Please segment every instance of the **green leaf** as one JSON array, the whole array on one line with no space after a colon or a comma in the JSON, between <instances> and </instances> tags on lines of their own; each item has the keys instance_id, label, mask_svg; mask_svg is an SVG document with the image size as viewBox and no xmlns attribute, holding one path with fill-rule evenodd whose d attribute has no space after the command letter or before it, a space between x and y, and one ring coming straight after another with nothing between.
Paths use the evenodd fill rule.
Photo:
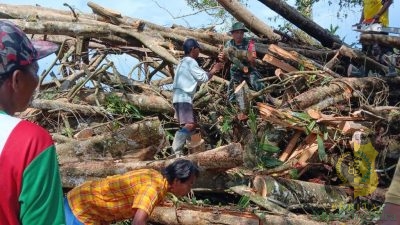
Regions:
<instances>
[{"instance_id":1,"label":"green leaf","mask_svg":"<svg viewBox=\"0 0 400 225\"><path fill-rule=\"evenodd\" d=\"M291 169L290 171L289 169L289 174L291 179L298 179L299 178L299 174L297 169Z\"/></svg>"},{"instance_id":2,"label":"green leaf","mask_svg":"<svg viewBox=\"0 0 400 225\"><path fill-rule=\"evenodd\" d=\"M279 147L272 145L268 143L264 143L259 145L260 149L264 150L264 151L272 153L276 153L281 151Z\"/></svg>"},{"instance_id":3,"label":"green leaf","mask_svg":"<svg viewBox=\"0 0 400 225\"><path fill-rule=\"evenodd\" d=\"M307 130L307 131L311 132L315 126L316 124L316 120L311 121L309 124L308 124L306 128Z\"/></svg>"},{"instance_id":4,"label":"green leaf","mask_svg":"<svg viewBox=\"0 0 400 225\"><path fill-rule=\"evenodd\" d=\"M326 161L327 159L327 155L325 149L323 140L321 136L319 134L317 137L318 150L319 158L322 161Z\"/></svg>"},{"instance_id":5,"label":"green leaf","mask_svg":"<svg viewBox=\"0 0 400 225\"><path fill-rule=\"evenodd\" d=\"M250 197L245 195L243 195L240 199L238 205L239 207L243 209L248 207L250 203Z\"/></svg>"},{"instance_id":6,"label":"green leaf","mask_svg":"<svg viewBox=\"0 0 400 225\"><path fill-rule=\"evenodd\" d=\"M304 121L310 122L312 118L306 113L304 112L294 112L291 114L295 117L300 119Z\"/></svg>"},{"instance_id":7,"label":"green leaf","mask_svg":"<svg viewBox=\"0 0 400 225\"><path fill-rule=\"evenodd\" d=\"M271 157L263 157L263 163L265 167L270 168L276 167L279 166L283 164L283 162L275 158Z\"/></svg>"}]
</instances>

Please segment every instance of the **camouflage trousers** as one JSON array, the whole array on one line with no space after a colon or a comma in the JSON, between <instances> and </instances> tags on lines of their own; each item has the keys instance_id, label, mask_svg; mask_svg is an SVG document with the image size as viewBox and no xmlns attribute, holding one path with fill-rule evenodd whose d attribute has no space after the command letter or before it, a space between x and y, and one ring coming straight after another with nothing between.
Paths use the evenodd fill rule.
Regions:
<instances>
[{"instance_id":1,"label":"camouflage trousers","mask_svg":"<svg viewBox=\"0 0 400 225\"><path fill-rule=\"evenodd\" d=\"M234 93L235 87L244 81L246 81L246 82L250 89L254 90L255 91L259 91L266 87L265 86L262 82L258 81L258 80L262 78L259 72L258 71L253 69L248 74L244 74L244 73L240 71L236 71L236 72L231 71L231 77L230 81L228 85L227 93L229 102L233 103L237 100Z\"/></svg>"}]
</instances>

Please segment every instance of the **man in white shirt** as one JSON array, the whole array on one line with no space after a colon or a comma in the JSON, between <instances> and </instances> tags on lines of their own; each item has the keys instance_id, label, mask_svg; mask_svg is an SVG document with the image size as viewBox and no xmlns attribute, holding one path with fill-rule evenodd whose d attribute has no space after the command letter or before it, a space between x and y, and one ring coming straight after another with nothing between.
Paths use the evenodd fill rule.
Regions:
<instances>
[{"instance_id":1,"label":"man in white shirt","mask_svg":"<svg viewBox=\"0 0 400 225\"><path fill-rule=\"evenodd\" d=\"M185 55L181 60L177 67L173 84L173 104L181 129L176 132L172 145L172 150L176 157L182 156L182 150L186 141L190 138L191 134L197 126L193 111L193 97L199 84L207 82L214 75L220 71L223 65L222 63L215 63L209 72L204 71L197 63L196 58L198 58L200 51L200 45L194 38L187 38L183 44L183 48Z\"/></svg>"}]
</instances>

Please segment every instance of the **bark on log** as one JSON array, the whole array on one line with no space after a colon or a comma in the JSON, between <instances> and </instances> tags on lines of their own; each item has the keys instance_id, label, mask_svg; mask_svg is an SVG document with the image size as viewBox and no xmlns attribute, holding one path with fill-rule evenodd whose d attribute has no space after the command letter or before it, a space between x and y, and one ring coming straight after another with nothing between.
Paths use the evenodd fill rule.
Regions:
<instances>
[{"instance_id":1,"label":"bark on log","mask_svg":"<svg viewBox=\"0 0 400 225\"><path fill-rule=\"evenodd\" d=\"M149 161L132 162L124 160L112 161L89 161L69 163L65 163L60 165L62 181L64 187L73 187L87 180L96 179L112 175L124 173L132 170L146 168L151 168L159 170L172 163L175 159L171 159L167 160ZM242 165L243 163L243 151L241 145L237 143L233 143L215 149L182 157L194 161L204 170L224 170Z\"/></svg>"},{"instance_id":2,"label":"bark on log","mask_svg":"<svg viewBox=\"0 0 400 225\"><path fill-rule=\"evenodd\" d=\"M336 204L344 204L348 202L349 198L348 193L345 189L334 186L308 182L297 180L280 178L276 178L268 176L258 176L254 179L263 179L265 182L267 195L266 198L271 198L280 202L281 202L288 207L294 209L299 209L301 205L305 206L308 204L313 204L317 205L320 204L321 208L330 208Z\"/></svg>"},{"instance_id":3,"label":"bark on log","mask_svg":"<svg viewBox=\"0 0 400 225\"><path fill-rule=\"evenodd\" d=\"M260 212L259 213L255 213L261 218L262 225L306 225L304 224L311 225L324 225L327 223L323 222L319 222L309 219L305 216L282 216L270 215Z\"/></svg>"},{"instance_id":4,"label":"bark on log","mask_svg":"<svg viewBox=\"0 0 400 225\"><path fill-rule=\"evenodd\" d=\"M57 145L56 147L59 158L59 162L62 166L64 164L98 160L102 161L115 160L129 160L130 162L144 160L149 160L153 159L155 152L163 148L166 144L165 134L160 122L157 118L150 118L121 128L115 131L96 136L80 141L77 140Z\"/></svg>"},{"instance_id":5,"label":"bark on log","mask_svg":"<svg viewBox=\"0 0 400 225\"><path fill-rule=\"evenodd\" d=\"M163 97L155 95L135 94L112 93L107 93L101 92L97 94L88 92L80 92L78 95L80 99L93 105L96 104L96 100L103 105L107 96L114 95L118 96L122 101L126 101L130 103L139 109L139 111L144 112L166 113L171 114L175 111L174 110L171 104L168 100Z\"/></svg>"},{"instance_id":6,"label":"bark on log","mask_svg":"<svg viewBox=\"0 0 400 225\"><path fill-rule=\"evenodd\" d=\"M346 78L336 79L332 81L329 85L315 88L309 90L297 96L287 103L293 108L299 110L304 110L310 107L328 99L331 99L329 106L339 102L343 99L348 99L351 97L361 97L360 95L370 96L372 94L377 90L381 90L385 89L385 82L379 79L366 77L368 78ZM332 96L339 96L343 98L332 99ZM323 110L320 107L319 110Z\"/></svg>"},{"instance_id":7,"label":"bark on log","mask_svg":"<svg viewBox=\"0 0 400 225\"><path fill-rule=\"evenodd\" d=\"M272 44L271 44L268 49L272 52L286 59L286 60L290 60L296 62L299 66L301 65L308 69L309 70L313 71L317 69L319 69L328 73L332 76L338 78L342 77L340 75L325 67L307 58L296 52L288 52L285 50L276 45Z\"/></svg>"},{"instance_id":8,"label":"bark on log","mask_svg":"<svg viewBox=\"0 0 400 225\"><path fill-rule=\"evenodd\" d=\"M67 112L76 112L84 115L91 116L95 114L99 114L104 115L105 111L103 108L89 105L75 104L67 102L62 101L61 99L53 100L40 99L36 99L32 101L31 106L35 108L47 110L57 110Z\"/></svg>"},{"instance_id":9,"label":"bark on log","mask_svg":"<svg viewBox=\"0 0 400 225\"><path fill-rule=\"evenodd\" d=\"M201 207L179 208L163 206L159 206L154 209L151 215L149 221L161 224L176 225L194 225L192 224L201 225L233 225L231 224L240 225L260 225L259 218L254 214L237 211L228 211L228 210L215 207L211 208Z\"/></svg>"},{"instance_id":10,"label":"bark on log","mask_svg":"<svg viewBox=\"0 0 400 225\"><path fill-rule=\"evenodd\" d=\"M240 195L249 197L251 201L260 206L273 213L273 214L284 215L290 215L288 216L294 215L284 208L280 206L273 202L269 201L265 197L255 194L249 187L241 185L242 186L235 186L230 188L232 191Z\"/></svg>"},{"instance_id":11,"label":"bark on log","mask_svg":"<svg viewBox=\"0 0 400 225\"><path fill-rule=\"evenodd\" d=\"M281 40L281 39L280 35L274 33L272 28L267 25L262 21L255 16L238 1L236 0L217 0L229 13L239 21L243 22L246 26L251 31L257 35L259 36L263 36L271 40L271 42L276 42Z\"/></svg>"},{"instance_id":12,"label":"bark on log","mask_svg":"<svg viewBox=\"0 0 400 225\"><path fill-rule=\"evenodd\" d=\"M332 35L326 30L310 19L306 17L294 8L286 3L285 1L279 0L258 0L262 3L289 21L308 34L313 37L317 40L320 41L323 46L332 48L336 44L340 45L342 44L341 40L337 37Z\"/></svg>"},{"instance_id":13,"label":"bark on log","mask_svg":"<svg viewBox=\"0 0 400 225\"><path fill-rule=\"evenodd\" d=\"M379 69L383 71L387 71L388 69L388 67L381 64L371 58L366 56L363 52L357 51L348 47L344 45L340 47L339 50L340 55L342 55L348 57L353 61L361 65L369 66L375 68L375 69Z\"/></svg>"},{"instance_id":14,"label":"bark on log","mask_svg":"<svg viewBox=\"0 0 400 225\"><path fill-rule=\"evenodd\" d=\"M360 42L367 44L370 44L377 43L396 48L400 48L400 37L396 36L392 36L380 34L361 34L360 38Z\"/></svg>"}]
</instances>

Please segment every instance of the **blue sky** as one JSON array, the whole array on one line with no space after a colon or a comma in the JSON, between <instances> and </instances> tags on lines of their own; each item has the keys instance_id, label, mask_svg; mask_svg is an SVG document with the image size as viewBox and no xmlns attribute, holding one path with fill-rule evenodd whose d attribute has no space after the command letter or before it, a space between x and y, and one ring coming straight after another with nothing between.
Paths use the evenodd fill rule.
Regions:
<instances>
[{"instance_id":1,"label":"blue sky","mask_svg":"<svg viewBox=\"0 0 400 225\"><path fill-rule=\"evenodd\" d=\"M176 17L193 13L190 7L188 7L185 0L116 0L112 1L108 0L93 0L91 1L105 7L119 12L124 16L126 16L143 19L164 26L170 26L174 23L188 27L200 27L209 25L213 20L206 14L202 13L180 19L175 19L165 10L167 10ZM328 5L326 0L322 0L315 5L313 13L314 21L323 27L328 29L331 25L339 27L337 34L342 38L344 38L346 43L351 44L356 43L358 39L359 33L352 31L351 26L359 21L361 9L359 8L343 11L340 12L348 14L347 18L338 19L336 15L338 11L338 6L334 5ZM87 5L87 0L68 0L60 1L38 0L2 0L1 3L8 4L29 5L33 5L37 4L46 7L57 9L68 10L63 4L64 2L85 13L91 13L91 9ZM269 25L276 28L278 24L272 20L277 14L258 1L256 0L248 0L248 9ZM394 1L390 9L390 26L400 27L400 17L394 12L400 12L400 1ZM122 64L131 63L131 62L124 61L128 59L118 59ZM122 68L122 73L128 73L130 68ZM289 0L289 4L293 4L294 0Z\"/></svg>"}]
</instances>

